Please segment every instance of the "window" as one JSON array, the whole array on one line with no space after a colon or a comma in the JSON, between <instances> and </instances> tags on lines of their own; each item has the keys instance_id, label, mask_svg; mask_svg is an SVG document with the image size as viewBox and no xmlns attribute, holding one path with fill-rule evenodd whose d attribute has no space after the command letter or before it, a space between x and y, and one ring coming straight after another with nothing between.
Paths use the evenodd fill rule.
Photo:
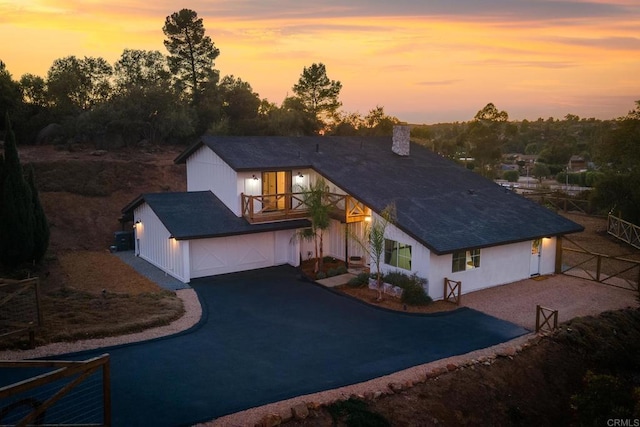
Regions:
<instances>
[{"instance_id":1,"label":"window","mask_svg":"<svg viewBox=\"0 0 640 427\"><path fill-rule=\"evenodd\" d=\"M454 252L453 254L452 271L456 272L468 270L480 267L480 249L475 249L473 250L462 251Z\"/></svg>"},{"instance_id":2,"label":"window","mask_svg":"<svg viewBox=\"0 0 640 427\"><path fill-rule=\"evenodd\" d=\"M407 270L411 270L411 246L387 239L385 239L385 253L384 262L389 265L395 266Z\"/></svg>"}]
</instances>

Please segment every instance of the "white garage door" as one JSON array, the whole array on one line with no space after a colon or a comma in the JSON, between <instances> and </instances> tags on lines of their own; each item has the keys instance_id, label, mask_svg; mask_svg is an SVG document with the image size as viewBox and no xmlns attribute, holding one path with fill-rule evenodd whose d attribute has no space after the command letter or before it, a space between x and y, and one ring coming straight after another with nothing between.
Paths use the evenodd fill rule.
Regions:
<instances>
[{"instance_id":1,"label":"white garage door","mask_svg":"<svg viewBox=\"0 0 640 427\"><path fill-rule=\"evenodd\" d=\"M246 235L194 240L190 241L190 265L192 278L209 276L267 267L275 265L274 248L274 237L272 232Z\"/></svg>"}]
</instances>

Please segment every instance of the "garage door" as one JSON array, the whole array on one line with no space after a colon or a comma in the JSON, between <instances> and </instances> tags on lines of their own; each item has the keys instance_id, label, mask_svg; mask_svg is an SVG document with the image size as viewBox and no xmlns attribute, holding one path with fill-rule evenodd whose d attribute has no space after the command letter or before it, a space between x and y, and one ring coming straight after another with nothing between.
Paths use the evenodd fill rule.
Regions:
<instances>
[{"instance_id":1,"label":"garage door","mask_svg":"<svg viewBox=\"0 0 640 427\"><path fill-rule=\"evenodd\" d=\"M275 265L274 256L274 233L260 233L247 235L195 240L190 241L190 257L191 277L196 278L254 269L268 267Z\"/></svg>"}]
</instances>

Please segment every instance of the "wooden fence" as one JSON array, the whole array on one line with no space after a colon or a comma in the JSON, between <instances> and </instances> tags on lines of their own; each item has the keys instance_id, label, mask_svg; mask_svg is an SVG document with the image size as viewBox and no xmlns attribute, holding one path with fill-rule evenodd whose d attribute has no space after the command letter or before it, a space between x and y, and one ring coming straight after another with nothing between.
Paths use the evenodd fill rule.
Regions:
<instances>
[{"instance_id":1,"label":"wooden fence","mask_svg":"<svg viewBox=\"0 0 640 427\"><path fill-rule=\"evenodd\" d=\"M35 347L35 332L38 327L42 326L43 322L40 300L40 287L38 278L33 278L22 280L18 280L4 279L0 278L0 338L18 334L28 333L31 347Z\"/></svg>"},{"instance_id":2,"label":"wooden fence","mask_svg":"<svg viewBox=\"0 0 640 427\"><path fill-rule=\"evenodd\" d=\"M109 355L105 354L85 361L34 360L20 361L0 361L0 373L7 378L12 376L26 379L18 380L0 389L0 426L54 425L59 427L80 426L111 426L111 401ZM26 369L27 375L21 375L16 370ZM44 375L42 370L48 370Z\"/></svg>"},{"instance_id":3,"label":"wooden fence","mask_svg":"<svg viewBox=\"0 0 640 427\"><path fill-rule=\"evenodd\" d=\"M566 236L564 236L563 241L562 252L561 273L594 281L617 287L634 291L639 291L640 275L640 261L622 257L618 257L602 254L587 250ZM568 247L566 243L572 244L572 247Z\"/></svg>"},{"instance_id":4,"label":"wooden fence","mask_svg":"<svg viewBox=\"0 0 640 427\"><path fill-rule=\"evenodd\" d=\"M444 301L451 302L459 306L461 302L461 281L456 281L449 279L445 277L444 280Z\"/></svg>"},{"instance_id":5,"label":"wooden fence","mask_svg":"<svg viewBox=\"0 0 640 427\"><path fill-rule=\"evenodd\" d=\"M627 243L636 248L640 249L640 226L633 224L613 215L609 214L607 222L607 233Z\"/></svg>"},{"instance_id":6,"label":"wooden fence","mask_svg":"<svg viewBox=\"0 0 640 427\"><path fill-rule=\"evenodd\" d=\"M553 193L543 192L530 192L522 194L524 197L534 201L544 206L548 206L557 211L567 212L574 211L580 212L586 214L594 214L595 210L589 200L575 199L568 197L557 196Z\"/></svg>"},{"instance_id":7,"label":"wooden fence","mask_svg":"<svg viewBox=\"0 0 640 427\"><path fill-rule=\"evenodd\" d=\"M558 328L558 311L538 305L536 307L536 333L543 331L552 331Z\"/></svg>"}]
</instances>

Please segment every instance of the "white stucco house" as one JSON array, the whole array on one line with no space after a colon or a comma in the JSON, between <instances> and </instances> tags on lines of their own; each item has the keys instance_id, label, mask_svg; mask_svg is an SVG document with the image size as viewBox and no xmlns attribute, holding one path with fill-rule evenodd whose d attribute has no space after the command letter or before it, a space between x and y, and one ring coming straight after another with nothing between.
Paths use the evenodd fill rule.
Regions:
<instances>
[{"instance_id":1,"label":"white stucco house","mask_svg":"<svg viewBox=\"0 0 640 427\"><path fill-rule=\"evenodd\" d=\"M286 264L297 266L313 253L311 246L293 238L295 231L310 225L298 191L321 178L326 181L334 205L331 228L324 235L324 254L345 260L352 256L363 254L361 247L348 236L361 231L365 221L375 218L388 205L395 204L396 220L386 228L384 271L401 271L428 279L428 295L436 300L444 297L444 278L462 282L463 293L555 272L557 240L566 234L582 231L583 227L468 170L420 145L410 143L408 127L396 127L393 137L227 137L205 136L178 156L175 161L187 165L187 192L142 194L122 209L124 217L135 226L135 254L185 283L195 278Z\"/></svg>"}]
</instances>

